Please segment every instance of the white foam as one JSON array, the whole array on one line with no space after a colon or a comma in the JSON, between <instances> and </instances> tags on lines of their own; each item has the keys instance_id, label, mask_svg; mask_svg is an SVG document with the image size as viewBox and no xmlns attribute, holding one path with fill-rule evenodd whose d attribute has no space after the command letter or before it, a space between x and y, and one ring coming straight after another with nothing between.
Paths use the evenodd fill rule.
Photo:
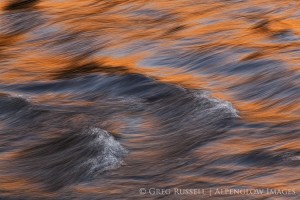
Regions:
<instances>
[{"instance_id":1,"label":"white foam","mask_svg":"<svg viewBox=\"0 0 300 200\"><path fill-rule=\"evenodd\" d=\"M207 91L199 93L195 93L195 96L201 100L205 99L206 100L211 104L213 105L211 106L210 106L206 109L204 109L206 113L207 112L211 113L214 112L221 112L229 114L233 117L239 118L238 112L233 106L230 102L222 100L215 98L210 95L211 93Z\"/></svg>"},{"instance_id":2,"label":"white foam","mask_svg":"<svg viewBox=\"0 0 300 200\"><path fill-rule=\"evenodd\" d=\"M96 142L96 148L102 149L101 153L97 156L89 159L85 161L84 165L89 165L89 169L90 173L97 173L102 172L108 170L119 168L121 165L125 165L123 159L128 152L111 134L104 130L100 128L91 128L88 132L88 134L97 135L97 137L94 142Z\"/></svg>"}]
</instances>

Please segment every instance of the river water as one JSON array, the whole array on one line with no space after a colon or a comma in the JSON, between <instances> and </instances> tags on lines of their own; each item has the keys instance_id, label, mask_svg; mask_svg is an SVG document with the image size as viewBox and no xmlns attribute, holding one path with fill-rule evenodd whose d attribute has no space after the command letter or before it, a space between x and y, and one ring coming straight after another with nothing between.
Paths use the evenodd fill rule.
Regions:
<instances>
[{"instance_id":1,"label":"river water","mask_svg":"<svg viewBox=\"0 0 300 200\"><path fill-rule=\"evenodd\" d=\"M46 199L50 200L148 199L300 199L300 138L299 134L300 106L300 2L293 0L157 0L150 1L141 0L0 0L0 200L25 200ZM262 194L255 194L256 190L262 190ZM235 188L235 194L229 192Z\"/></svg>"}]
</instances>

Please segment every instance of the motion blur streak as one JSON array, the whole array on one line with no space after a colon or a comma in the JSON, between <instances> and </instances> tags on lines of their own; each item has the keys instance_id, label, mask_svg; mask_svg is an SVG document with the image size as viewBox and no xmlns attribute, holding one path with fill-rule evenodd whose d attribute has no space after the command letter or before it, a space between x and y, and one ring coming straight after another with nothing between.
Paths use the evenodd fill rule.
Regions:
<instances>
[{"instance_id":1,"label":"motion blur streak","mask_svg":"<svg viewBox=\"0 0 300 200\"><path fill-rule=\"evenodd\" d=\"M299 199L300 185L300 139L299 135L300 109L300 2L295 0L152 0L0 0L0 199L11 200L60 199L152 199L159 198L172 199L179 198L191 200L192 196L152 195L141 196L138 188L208 188L212 187L290 189L297 191L296 195L281 198ZM259 196L215 196L211 199L277 199L274 195L263 194Z\"/></svg>"}]
</instances>

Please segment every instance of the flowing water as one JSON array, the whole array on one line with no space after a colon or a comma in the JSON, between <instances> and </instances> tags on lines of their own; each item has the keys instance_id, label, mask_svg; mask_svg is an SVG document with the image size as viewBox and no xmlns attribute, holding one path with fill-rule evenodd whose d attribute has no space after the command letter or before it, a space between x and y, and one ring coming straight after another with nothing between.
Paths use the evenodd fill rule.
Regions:
<instances>
[{"instance_id":1,"label":"flowing water","mask_svg":"<svg viewBox=\"0 0 300 200\"><path fill-rule=\"evenodd\" d=\"M0 200L71 199L85 200L115 199L300 199L300 138L299 134L300 104L300 1L293 0L152 0L0 0ZM228 189L244 190L243 194L231 194L217 191ZM247 194L246 190L263 190L262 194ZM190 191L182 189L197 189L197 195Z\"/></svg>"}]
</instances>

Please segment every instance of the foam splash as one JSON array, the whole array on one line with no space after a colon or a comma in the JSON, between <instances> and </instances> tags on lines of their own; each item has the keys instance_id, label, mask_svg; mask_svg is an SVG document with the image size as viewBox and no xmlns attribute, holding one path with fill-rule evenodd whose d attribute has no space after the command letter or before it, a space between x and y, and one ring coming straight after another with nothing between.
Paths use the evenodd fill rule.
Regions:
<instances>
[{"instance_id":1,"label":"foam splash","mask_svg":"<svg viewBox=\"0 0 300 200\"><path fill-rule=\"evenodd\" d=\"M240 118L240 117L237 110L233 107L232 103L229 102L224 100L219 99L212 97L210 92L206 91L202 92L196 92L195 95L197 98L201 99L201 103L204 108L203 107L203 111L210 113L216 113L214 112L220 113L218 112L231 115L229 116L235 118Z\"/></svg>"},{"instance_id":2,"label":"foam splash","mask_svg":"<svg viewBox=\"0 0 300 200\"><path fill-rule=\"evenodd\" d=\"M89 174L100 173L107 170L109 170L116 169L125 164L123 160L123 159L128 153L128 151L117 141L115 139L111 134L104 130L100 128L94 128L96 127L88 129L88 134L90 134L94 136L96 135L97 136L94 141L94 142L99 149L101 148L102 149L102 153L96 157L89 159L82 164L85 165L89 166Z\"/></svg>"}]
</instances>

